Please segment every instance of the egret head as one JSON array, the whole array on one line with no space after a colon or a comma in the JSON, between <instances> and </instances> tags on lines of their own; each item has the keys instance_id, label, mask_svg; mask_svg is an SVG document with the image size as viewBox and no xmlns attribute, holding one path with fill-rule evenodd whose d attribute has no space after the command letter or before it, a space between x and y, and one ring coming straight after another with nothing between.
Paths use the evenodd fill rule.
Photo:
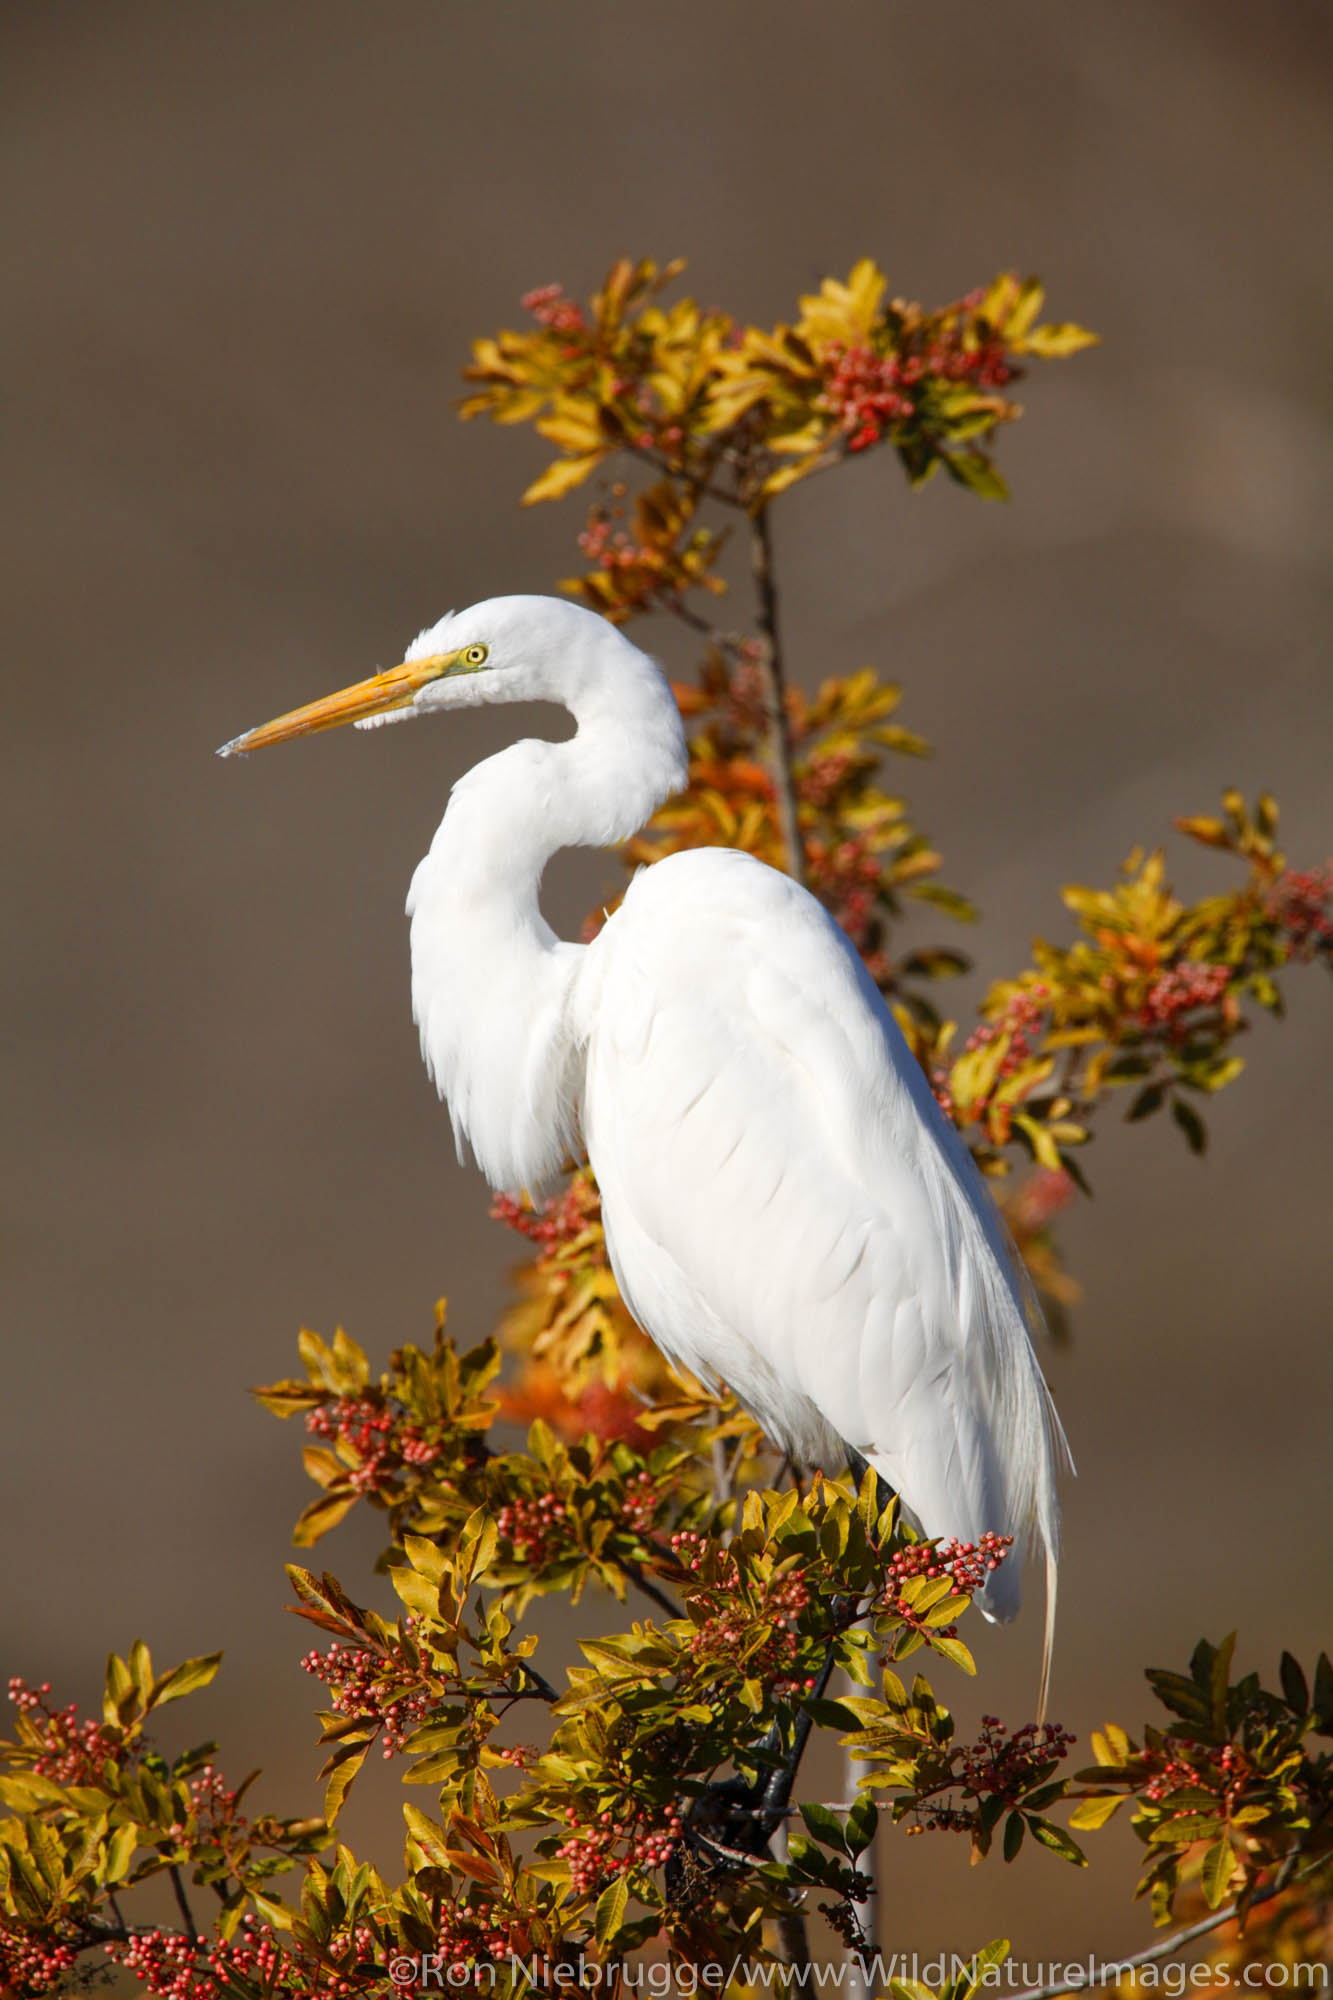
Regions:
<instances>
[{"instance_id":1,"label":"egret head","mask_svg":"<svg viewBox=\"0 0 1333 2000\"><path fill-rule=\"evenodd\" d=\"M546 699L569 703L592 676L645 669L656 675L644 656L599 616L567 601L539 596L510 596L487 600L458 613L450 613L411 642L401 664L281 716L222 745L218 755L233 756L349 723L374 728L443 709L497 702Z\"/></svg>"}]
</instances>

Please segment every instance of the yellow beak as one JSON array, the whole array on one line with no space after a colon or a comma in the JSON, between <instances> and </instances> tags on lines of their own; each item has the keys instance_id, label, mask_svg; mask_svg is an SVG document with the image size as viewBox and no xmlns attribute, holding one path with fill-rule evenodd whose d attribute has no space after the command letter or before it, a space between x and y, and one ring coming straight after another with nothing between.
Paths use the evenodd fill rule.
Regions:
<instances>
[{"instance_id":1,"label":"yellow beak","mask_svg":"<svg viewBox=\"0 0 1333 2000\"><path fill-rule=\"evenodd\" d=\"M389 711L410 706L418 690L452 671L463 659L459 651L409 661L283 715L224 744L217 753L224 757L239 755Z\"/></svg>"}]
</instances>

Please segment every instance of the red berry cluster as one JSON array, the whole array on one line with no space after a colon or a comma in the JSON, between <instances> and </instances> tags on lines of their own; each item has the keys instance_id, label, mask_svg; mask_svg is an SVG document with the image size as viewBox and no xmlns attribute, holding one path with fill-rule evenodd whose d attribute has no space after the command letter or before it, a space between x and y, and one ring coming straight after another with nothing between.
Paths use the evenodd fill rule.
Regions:
<instances>
[{"instance_id":1,"label":"red berry cluster","mask_svg":"<svg viewBox=\"0 0 1333 2000\"><path fill-rule=\"evenodd\" d=\"M822 811L833 805L849 777L855 775L858 769L857 759L848 751L824 748L813 751L800 775L797 788L800 799Z\"/></svg>"},{"instance_id":2,"label":"red berry cluster","mask_svg":"<svg viewBox=\"0 0 1333 2000\"><path fill-rule=\"evenodd\" d=\"M361 1493L379 1491L391 1474L386 1462L391 1452L392 1414L364 1399L343 1397L323 1404L307 1413L306 1426L309 1433L330 1442L340 1441L348 1445L362 1461L348 1475L351 1484Z\"/></svg>"},{"instance_id":3,"label":"red berry cluster","mask_svg":"<svg viewBox=\"0 0 1333 2000\"><path fill-rule=\"evenodd\" d=\"M178 1934L154 1928L136 1932L127 1940L106 1943L107 1957L132 1973L148 1993L164 2000L223 2000L223 1996L240 1991L261 1991L271 1995L300 1996L300 2000L339 2000L355 1990L351 1982L337 1974L283 1952L271 1928L247 1914L238 1935L229 1941L202 1939L196 1942Z\"/></svg>"},{"instance_id":4,"label":"red berry cluster","mask_svg":"<svg viewBox=\"0 0 1333 2000\"><path fill-rule=\"evenodd\" d=\"M1075 1185L1071 1176L1064 1170L1035 1168L1006 1204L1006 1213L1011 1227L1020 1240L1045 1228L1055 1216L1066 1208L1074 1197Z\"/></svg>"},{"instance_id":5,"label":"red berry cluster","mask_svg":"<svg viewBox=\"0 0 1333 2000\"><path fill-rule=\"evenodd\" d=\"M719 1543L711 1541L694 1530L686 1529L671 1534L669 1545L685 1569L694 1574L702 1573L706 1562L713 1574L713 1579L723 1586L734 1588L737 1580L737 1572L735 1560L730 1551Z\"/></svg>"},{"instance_id":6,"label":"red berry cluster","mask_svg":"<svg viewBox=\"0 0 1333 2000\"><path fill-rule=\"evenodd\" d=\"M1252 1767L1241 1746L1228 1744L1217 1753L1199 1746L1192 1750L1173 1743L1147 1755L1156 1766L1152 1778L1143 1788L1145 1798L1158 1804L1177 1791L1188 1788L1191 1792L1203 1789L1216 1794L1224 1816L1229 1817L1235 1810L1253 1774ZM1177 1816L1191 1817L1198 1813L1197 1805L1187 1804L1180 1807Z\"/></svg>"},{"instance_id":7,"label":"red berry cluster","mask_svg":"<svg viewBox=\"0 0 1333 2000\"><path fill-rule=\"evenodd\" d=\"M829 369L822 394L816 399L818 406L835 415L842 430L847 434L849 451L861 451L879 441L892 423L909 419L914 413L913 399L906 393L902 360L895 353L881 356L863 342L839 343L830 346L825 361Z\"/></svg>"},{"instance_id":8,"label":"red berry cluster","mask_svg":"<svg viewBox=\"0 0 1333 2000\"><path fill-rule=\"evenodd\" d=\"M0 1992L24 2000L34 2000L62 1989L66 1976L77 1964L77 1952L73 1947L52 1938L42 1939L11 1927L7 1921L0 1917Z\"/></svg>"},{"instance_id":9,"label":"red berry cluster","mask_svg":"<svg viewBox=\"0 0 1333 2000\"><path fill-rule=\"evenodd\" d=\"M17 1675L8 1682L9 1699L40 1735L43 1746L31 1766L34 1775L46 1777L62 1784L95 1785L106 1759L115 1755L118 1747L100 1722L90 1719L79 1722L77 1706L72 1703L62 1710L52 1710L47 1701L52 1685L46 1681L33 1690Z\"/></svg>"},{"instance_id":10,"label":"red berry cluster","mask_svg":"<svg viewBox=\"0 0 1333 2000\"><path fill-rule=\"evenodd\" d=\"M1009 1035L1008 1047L997 1072L997 1082L1010 1077L1036 1053L1036 1043L1044 1030L1046 1006L1051 995L1046 983L1039 982L1012 996L997 1020L980 1023L964 1044L967 1053L990 1045L1004 1035Z\"/></svg>"},{"instance_id":11,"label":"red berry cluster","mask_svg":"<svg viewBox=\"0 0 1333 2000\"><path fill-rule=\"evenodd\" d=\"M491 1215L536 1244L543 1253L549 1255L576 1239L588 1227L595 1204L595 1196L588 1182L580 1175L574 1177L559 1196L546 1200L538 1208L507 1194L498 1194L492 1202Z\"/></svg>"},{"instance_id":12,"label":"red berry cluster","mask_svg":"<svg viewBox=\"0 0 1333 2000\"><path fill-rule=\"evenodd\" d=\"M388 1758L401 1748L409 1733L431 1713L432 1695L420 1686L420 1672L408 1663L364 1648L347 1647L334 1640L326 1655L313 1648L301 1661L303 1669L325 1683L329 1690L331 1708L335 1713L373 1723L382 1734L383 1757ZM410 1631L418 1624L414 1614L405 1621Z\"/></svg>"},{"instance_id":13,"label":"red berry cluster","mask_svg":"<svg viewBox=\"0 0 1333 2000\"><path fill-rule=\"evenodd\" d=\"M730 674L726 687L725 720L747 746L766 733L769 726L769 688L763 669L763 649L757 641L749 639L740 642L738 662Z\"/></svg>"},{"instance_id":14,"label":"red berry cluster","mask_svg":"<svg viewBox=\"0 0 1333 2000\"><path fill-rule=\"evenodd\" d=\"M915 1629L919 1620L901 1594L908 1583L920 1577L929 1580L948 1578L956 1592L970 1596L982 1589L989 1575L999 1568L1013 1546L1013 1538L985 1531L977 1542L961 1542L951 1539L936 1545L926 1542L905 1545L888 1559L879 1593L879 1603ZM955 1627L939 1628L941 1636L952 1636Z\"/></svg>"},{"instance_id":15,"label":"red berry cluster","mask_svg":"<svg viewBox=\"0 0 1333 2000\"><path fill-rule=\"evenodd\" d=\"M1185 960L1161 974L1150 987L1137 1013L1138 1024L1144 1028L1167 1027L1173 1040L1182 1040L1187 1030L1186 1016L1199 1009L1215 1006L1225 995L1232 969L1224 965L1209 965Z\"/></svg>"},{"instance_id":16,"label":"red berry cluster","mask_svg":"<svg viewBox=\"0 0 1333 2000\"><path fill-rule=\"evenodd\" d=\"M506 1504L497 1514L497 1525L501 1536L509 1541L517 1557L535 1567L541 1567L550 1557L553 1546L559 1547L562 1526L568 1516L564 1503L549 1493L533 1499L519 1499Z\"/></svg>"},{"instance_id":17,"label":"red berry cluster","mask_svg":"<svg viewBox=\"0 0 1333 2000\"><path fill-rule=\"evenodd\" d=\"M440 1457L440 1444L429 1441L410 1425L402 1424L392 1410L367 1398L333 1397L307 1413L306 1424L308 1432L329 1442L341 1442L355 1453L361 1462L348 1471L348 1481L359 1494L382 1492L402 1465L426 1466Z\"/></svg>"},{"instance_id":18,"label":"red berry cluster","mask_svg":"<svg viewBox=\"0 0 1333 2000\"><path fill-rule=\"evenodd\" d=\"M790 1578L769 1587L761 1603L752 1608L742 1606L716 1612L698 1627L691 1641L691 1654L698 1662L740 1663L739 1649L746 1644L743 1666L746 1677L762 1681L774 1695L790 1697L812 1691L815 1679L792 1673L799 1656L799 1636L793 1625L783 1621L796 1618L809 1602L809 1594L804 1585ZM751 1650L747 1644L756 1623L770 1624L767 1635L760 1646Z\"/></svg>"},{"instance_id":19,"label":"red berry cluster","mask_svg":"<svg viewBox=\"0 0 1333 2000\"><path fill-rule=\"evenodd\" d=\"M660 1497L656 1483L651 1474L645 1470L632 1475L626 1482L619 1517L623 1526L634 1533L647 1533L655 1525Z\"/></svg>"},{"instance_id":20,"label":"red berry cluster","mask_svg":"<svg viewBox=\"0 0 1333 2000\"><path fill-rule=\"evenodd\" d=\"M487 1960L500 1962L512 1955L521 1957L532 1948L525 1922L520 1915L506 1915L495 1903L482 1906L440 1901L433 1912L434 1935L431 1947L450 1967ZM439 1977L432 1967L427 1981L401 1984L395 1979L392 1991L399 1997L417 1990L439 1990ZM467 1988L448 1978L444 1991L462 1992Z\"/></svg>"},{"instance_id":21,"label":"red berry cluster","mask_svg":"<svg viewBox=\"0 0 1333 2000\"><path fill-rule=\"evenodd\" d=\"M582 308L565 294L560 284L553 283L531 290L522 296L521 304L541 325L556 333L569 334L586 332L586 324Z\"/></svg>"},{"instance_id":22,"label":"red berry cluster","mask_svg":"<svg viewBox=\"0 0 1333 2000\"><path fill-rule=\"evenodd\" d=\"M202 1767L188 1782L195 1817L202 1822L232 1824L237 1818L234 1812L237 1794L234 1790L228 1788L222 1776L213 1765L209 1764Z\"/></svg>"},{"instance_id":23,"label":"red berry cluster","mask_svg":"<svg viewBox=\"0 0 1333 2000\"><path fill-rule=\"evenodd\" d=\"M834 414L848 438L848 450L857 452L877 443L894 423L910 420L917 412L916 393L928 377L956 383L968 382L981 391L1004 388L1017 374L1000 341L992 337L969 345L964 342L960 325L956 321L944 330L937 328L925 344L881 355L864 342L834 343L827 349L825 386L816 404Z\"/></svg>"},{"instance_id":24,"label":"red berry cluster","mask_svg":"<svg viewBox=\"0 0 1333 2000\"><path fill-rule=\"evenodd\" d=\"M590 516L589 525L578 535L578 545L589 559L604 570L630 569L646 562L649 552L634 542L627 530L614 528L612 517L597 510ZM652 433L643 433L638 441L646 446L653 442Z\"/></svg>"},{"instance_id":25,"label":"red berry cluster","mask_svg":"<svg viewBox=\"0 0 1333 2000\"><path fill-rule=\"evenodd\" d=\"M1077 1739L1059 1725L1030 1723L1013 1732L1006 1732L997 1716L983 1715L981 1735L961 1752L961 1776L968 1789L978 1796L997 1795L1016 1802L1031 1788L1047 1765L1064 1758Z\"/></svg>"},{"instance_id":26,"label":"red berry cluster","mask_svg":"<svg viewBox=\"0 0 1333 2000\"><path fill-rule=\"evenodd\" d=\"M1324 867L1305 871L1288 870L1278 878L1267 898L1266 915L1284 931L1289 956L1307 962L1318 950L1333 948L1333 862Z\"/></svg>"},{"instance_id":27,"label":"red berry cluster","mask_svg":"<svg viewBox=\"0 0 1333 2000\"><path fill-rule=\"evenodd\" d=\"M557 1851L557 1857L570 1863L571 1887L579 1894L597 1893L610 1881L635 1869L649 1871L665 1866L682 1831L682 1821L674 1812L663 1822L655 1824L636 1808L624 1810L618 1815L604 1809L590 1825L580 1825L577 1809L571 1806L564 1814L568 1825L576 1829Z\"/></svg>"},{"instance_id":28,"label":"red berry cluster","mask_svg":"<svg viewBox=\"0 0 1333 2000\"><path fill-rule=\"evenodd\" d=\"M859 951L869 944L876 917L882 869L881 861L863 837L852 836L831 844L813 837L806 844L810 885Z\"/></svg>"},{"instance_id":29,"label":"red berry cluster","mask_svg":"<svg viewBox=\"0 0 1333 2000\"><path fill-rule=\"evenodd\" d=\"M701 1619L691 1640L691 1656L702 1664L738 1662L738 1649L750 1639L756 1624L770 1627L761 1646L744 1654L744 1673L767 1684L774 1694L789 1696L811 1691L814 1680L791 1672L799 1657L798 1621L812 1600L807 1582L791 1573L771 1578L748 1597L741 1594L739 1572L731 1552L687 1529L671 1535L670 1546L688 1572L707 1578L702 1587L687 1593L686 1602Z\"/></svg>"}]
</instances>

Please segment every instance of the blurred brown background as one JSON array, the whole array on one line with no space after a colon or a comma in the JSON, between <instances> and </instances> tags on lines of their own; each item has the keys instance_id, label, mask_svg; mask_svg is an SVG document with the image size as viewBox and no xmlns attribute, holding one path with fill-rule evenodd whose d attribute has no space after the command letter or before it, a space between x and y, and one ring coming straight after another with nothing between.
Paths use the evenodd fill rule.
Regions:
<instances>
[{"instance_id":1,"label":"blurred brown background","mask_svg":"<svg viewBox=\"0 0 1333 2000\"><path fill-rule=\"evenodd\" d=\"M3 65L8 300L0 333L10 420L5 746L4 1576L4 1667L93 1699L105 1650L144 1634L162 1662L225 1645L227 1664L189 1732L223 1734L229 1771L265 1764L267 1805L302 1810L316 1795L304 1634L282 1614L287 1529L304 1497L297 1447L244 1393L293 1367L296 1325L345 1323L376 1355L429 1331L432 1300L447 1290L460 1334L487 1329L515 1254L421 1073L408 1011L403 892L456 774L496 741L493 718L307 744L246 766L217 764L212 748L247 725L372 669L446 608L497 592L548 589L570 566L576 507L517 511L541 447L451 415L469 337L515 321L522 291L555 278L583 293L617 253L689 256L697 295L762 321L868 252L901 291L935 302L1014 264L1048 278L1051 311L1101 330L1101 349L1038 373L1000 456L1017 498L1002 509L936 485L912 498L886 455L794 494L778 525L792 657L802 679L872 660L907 682L905 714L943 753L902 780L985 919L972 943L990 972L1017 966L1035 930L1064 932L1059 883L1097 878L1229 782L1278 792L1294 858L1328 853L1330 711L1320 559L1327 530L1329 13L1312 4L864 4L264 5L10 8ZM1083 1476L1070 1488L1055 1711L1076 1730L1148 1712L1138 1672L1242 1621L1240 1658L1266 1669L1329 1638L1328 983L1296 972L1289 1021L1252 1036L1250 1072L1216 1105L1204 1164L1166 1126L1104 1131L1064 1242L1087 1288L1074 1350L1049 1364ZM973 1874L944 1836L892 1844L884 1942L899 1949L1010 1934L1029 1958L1141 1942L1127 1850L1084 1877L1039 1854ZM1029 1710L1039 1620L983 1642L988 1678L958 1708ZM570 927L615 870L596 854L556 865L549 908ZM397 1787L386 1773L357 1808L352 1831L393 1866ZM323 1551L355 1589L377 1538L351 1523ZM1173 847L1178 881L1195 893L1226 878L1222 863ZM652 635L670 665L689 659L672 629Z\"/></svg>"}]
</instances>

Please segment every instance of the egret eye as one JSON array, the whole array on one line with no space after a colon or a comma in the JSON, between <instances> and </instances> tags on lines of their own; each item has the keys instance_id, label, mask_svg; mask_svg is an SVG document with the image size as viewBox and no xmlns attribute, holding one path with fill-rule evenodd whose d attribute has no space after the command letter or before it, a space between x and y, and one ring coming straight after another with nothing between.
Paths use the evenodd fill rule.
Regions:
<instances>
[{"instance_id":1,"label":"egret eye","mask_svg":"<svg viewBox=\"0 0 1333 2000\"><path fill-rule=\"evenodd\" d=\"M483 644L472 644L465 649L462 656L464 665L471 668L479 667L484 664L488 656L488 648Z\"/></svg>"}]
</instances>

